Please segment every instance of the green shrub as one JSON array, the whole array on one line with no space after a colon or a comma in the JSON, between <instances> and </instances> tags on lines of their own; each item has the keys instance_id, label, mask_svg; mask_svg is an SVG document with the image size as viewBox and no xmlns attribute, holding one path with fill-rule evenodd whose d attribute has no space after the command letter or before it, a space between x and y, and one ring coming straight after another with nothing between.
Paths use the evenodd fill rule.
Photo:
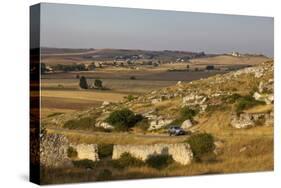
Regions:
<instances>
[{"instance_id":1,"label":"green shrub","mask_svg":"<svg viewBox=\"0 0 281 188\"><path fill-rule=\"evenodd\" d=\"M106 158L107 157L111 157L113 152L113 144L99 144L98 147L98 154L100 159Z\"/></svg>"},{"instance_id":2,"label":"green shrub","mask_svg":"<svg viewBox=\"0 0 281 188\"><path fill-rule=\"evenodd\" d=\"M135 127L138 127L140 130L145 131L149 128L150 124L149 126L148 118L147 120L146 118L136 123Z\"/></svg>"},{"instance_id":3,"label":"green shrub","mask_svg":"<svg viewBox=\"0 0 281 188\"><path fill-rule=\"evenodd\" d=\"M181 110L181 118L186 119L193 119L193 118L198 112L197 111L186 106L187 107L183 107Z\"/></svg>"},{"instance_id":4,"label":"green shrub","mask_svg":"<svg viewBox=\"0 0 281 188\"><path fill-rule=\"evenodd\" d=\"M234 93L234 94L227 96L223 96L222 99L225 103L226 102L231 103L231 104L236 102L236 101L242 97L240 94Z\"/></svg>"},{"instance_id":5,"label":"green shrub","mask_svg":"<svg viewBox=\"0 0 281 188\"><path fill-rule=\"evenodd\" d=\"M153 168L160 169L164 168L173 163L174 161L171 155L152 155L145 161L148 166Z\"/></svg>"},{"instance_id":6,"label":"green shrub","mask_svg":"<svg viewBox=\"0 0 281 188\"><path fill-rule=\"evenodd\" d=\"M116 130L125 131L126 131L130 128L134 126L137 122L141 121L144 118L140 115L136 115L130 110L126 108L112 112L106 120L106 122L114 126Z\"/></svg>"},{"instance_id":7,"label":"green shrub","mask_svg":"<svg viewBox=\"0 0 281 188\"><path fill-rule=\"evenodd\" d=\"M176 119L171 122L168 126L173 125L179 125L183 123L184 121L188 119L192 121L194 116L198 113L198 111L194 109L192 109L186 106L187 107L183 107L180 111L180 116Z\"/></svg>"},{"instance_id":8,"label":"green shrub","mask_svg":"<svg viewBox=\"0 0 281 188\"><path fill-rule=\"evenodd\" d=\"M134 157L129 153L126 152L122 154L119 159L113 161L113 165L115 168L119 168L122 169L128 167L139 167L144 165L144 162L141 160L135 157Z\"/></svg>"},{"instance_id":9,"label":"green shrub","mask_svg":"<svg viewBox=\"0 0 281 188\"><path fill-rule=\"evenodd\" d=\"M211 134L205 133L201 133L199 134L193 135L186 141L190 146L194 155L195 159L198 160L206 154L207 154L211 152L215 149L214 140L213 136Z\"/></svg>"},{"instance_id":10,"label":"green shrub","mask_svg":"<svg viewBox=\"0 0 281 188\"><path fill-rule=\"evenodd\" d=\"M135 99L136 98L132 95L128 95L127 98L128 101L131 101Z\"/></svg>"},{"instance_id":11,"label":"green shrub","mask_svg":"<svg viewBox=\"0 0 281 188\"><path fill-rule=\"evenodd\" d=\"M102 85L102 81L98 79L97 78L94 82L94 86L97 88L102 88L103 86Z\"/></svg>"},{"instance_id":12,"label":"green shrub","mask_svg":"<svg viewBox=\"0 0 281 188\"><path fill-rule=\"evenodd\" d=\"M108 169L104 169L98 174L97 179L98 181L109 180L110 180L112 176L112 172Z\"/></svg>"},{"instance_id":13,"label":"green shrub","mask_svg":"<svg viewBox=\"0 0 281 188\"><path fill-rule=\"evenodd\" d=\"M78 154L75 148L74 148L70 146L69 148L68 146L67 152L67 156L70 158L76 158Z\"/></svg>"},{"instance_id":14,"label":"green shrub","mask_svg":"<svg viewBox=\"0 0 281 188\"><path fill-rule=\"evenodd\" d=\"M83 118L72 120L67 121L63 126L64 128L71 129L89 130L94 130L95 128L95 117L85 117Z\"/></svg>"},{"instance_id":15,"label":"green shrub","mask_svg":"<svg viewBox=\"0 0 281 188\"><path fill-rule=\"evenodd\" d=\"M76 160L72 161L72 162L75 167L82 168L88 168L93 169L97 164L97 163L91 160L87 159L82 159L84 160Z\"/></svg>"},{"instance_id":16,"label":"green shrub","mask_svg":"<svg viewBox=\"0 0 281 188\"><path fill-rule=\"evenodd\" d=\"M266 104L264 103L266 102L260 101L255 100L252 96L246 95L248 96L244 96L239 99L236 105L236 112L239 113L246 109L248 109L257 105Z\"/></svg>"}]
</instances>

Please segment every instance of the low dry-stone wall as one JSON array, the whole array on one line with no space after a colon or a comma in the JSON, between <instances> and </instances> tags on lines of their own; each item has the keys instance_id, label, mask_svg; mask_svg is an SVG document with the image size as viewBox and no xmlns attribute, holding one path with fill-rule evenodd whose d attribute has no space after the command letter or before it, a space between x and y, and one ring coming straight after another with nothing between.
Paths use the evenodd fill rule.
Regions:
<instances>
[{"instance_id":1,"label":"low dry-stone wall","mask_svg":"<svg viewBox=\"0 0 281 188\"><path fill-rule=\"evenodd\" d=\"M71 160L68 158L67 154L67 150L69 146L69 144L68 140L64 135L56 134L45 134L41 137L40 144L40 164L41 166L50 167L62 167L71 166L72 164Z\"/></svg>"},{"instance_id":2,"label":"low dry-stone wall","mask_svg":"<svg viewBox=\"0 0 281 188\"><path fill-rule=\"evenodd\" d=\"M78 155L78 159L88 159L93 161L97 161L99 160L98 153L98 148L97 144L78 144L80 145L73 146L76 150Z\"/></svg>"},{"instance_id":3,"label":"low dry-stone wall","mask_svg":"<svg viewBox=\"0 0 281 188\"><path fill-rule=\"evenodd\" d=\"M163 144L143 145L114 145L112 159L119 159L122 154L126 152L130 153L131 155L144 161L145 160L150 156L157 155L171 155L174 160L179 163L183 165L187 165L191 163L193 158L193 154L189 145L190 144L184 143L180 143L178 144Z\"/></svg>"}]
</instances>

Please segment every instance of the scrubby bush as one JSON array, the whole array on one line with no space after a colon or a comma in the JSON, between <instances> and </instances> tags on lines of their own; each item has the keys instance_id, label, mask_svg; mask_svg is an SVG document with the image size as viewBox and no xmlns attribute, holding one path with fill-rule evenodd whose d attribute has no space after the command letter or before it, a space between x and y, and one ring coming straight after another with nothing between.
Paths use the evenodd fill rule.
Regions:
<instances>
[{"instance_id":1,"label":"scrubby bush","mask_svg":"<svg viewBox=\"0 0 281 188\"><path fill-rule=\"evenodd\" d=\"M99 144L98 147L98 154L100 159L106 158L107 157L111 157L113 152L113 144Z\"/></svg>"},{"instance_id":2,"label":"scrubby bush","mask_svg":"<svg viewBox=\"0 0 281 188\"><path fill-rule=\"evenodd\" d=\"M112 112L106 120L106 122L114 126L116 130L125 131L129 130L129 128L132 128L135 124L143 119L142 115L137 114L136 116L131 110L130 110L126 108Z\"/></svg>"},{"instance_id":3,"label":"scrubby bush","mask_svg":"<svg viewBox=\"0 0 281 188\"><path fill-rule=\"evenodd\" d=\"M234 94L227 96L223 96L222 99L224 102L231 103L231 104L234 103L242 97L240 94L234 93Z\"/></svg>"},{"instance_id":4,"label":"scrubby bush","mask_svg":"<svg viewBox=\"0 0 281 188\"><path fill-rule=\"evenodd\" d=\"M128 101L131 101L135 99L136 98L132 95L128 95L127 98Z\"/></svg>"},{"instance_id":5,"label":"scrubby bush","mask_svg":"<svg viewBox=\"0 0 281 188\"><path fill-rule=\"evenodd\" d=\"M205 133L201 133L199 134L193 135L189 138L188 138L186 142L190 145L191 148L193 153L196 160L200 160L204 155L209 153L213 151L215 149L214 140L213 136L211 134Z\"/></svg>"},{"instance_id":6,"label":"scrubby bush","mask_svg":"<svg viewBox=\"0 0 281 188\"><path fill-rule=\"evenodd\" d=\"M139 128L141 131L146 131L149 127L150 126L148 120L149 119L144 118L146 119L143 119L140 121L136 123L135 127Z\"/></svg>"},{"instance_id":7,"label":"scrubby bush","mask_svg":"<svg viewBox=\"0 0 281 188\"><path fill-rule=\"evenodd\" d=\"M69 148L68 146L67 152L67 156L70 158L76 158L78 154L75 148L74 148L70 146Z\"/></svg>"},{"instance_id":8,"label":"scrubby bush","mask_svg":"<svg viewBox=\"0 0 281 188\"><path fill-rule=\"evenodd\" d=\"M181 110L181 118L186 119L193 119L193 118L198 112L197 111L186 106L187 107L183 107Z\"/></svg>"},{"instance_id":9,"label":"scrubby bush","mask_svg":"<svg viewBox=\"0 0 281 188\"><path fill-rule=\"evenodd\" d=\"M98 174L97 179L98 181L109 180L110 180L112 176L112 172L108 169L104 169Z\"/></svg>"},{"instance_id":10,"label":"scrubby bush","mask_svg":"<svg viewBox=\"0 0 281 188\"><path fill-rule=\"evenodd\" d=\"M78 168L88 168L93 169L97 164L98 163L88 159L82 159L84 160L76 160L72 161L73 165Z\"/></svg>"},{"instance_id":11,"label":"scrubby bush","mask_svg":"<svg viewBox=\"0 0 281 188\"><path fill-rule=\"evenodd\" d=\"M95 117L83 117L85 118L76 119L67 121L63 126L63 128L72 129L89 130L94 130L95 128Z\"/></svg>"},{"instance_id":12,"label":"scrubby bush","mask_svg":"<svg viewBox=\"0 0 281 188\"><path fill-rule=\"evenodd\" d=\"M115 160L113 160L113 165L115 168L119 168L122 169L128 167L139 167L144 165L144 162L142 160L132 156L130 153L126 152L122 154L119 159Z\"/></svg>"},{"instance_id":13,"label":"scrubby bush","mask_svg":"<svg viewBox=\"0 0 281 188\"><path fill-rule=\"evenodd\" d=\"M130 76L131 81L132 80L136 80L136 77L134 76Z\"/></svg>"},{"instance_id":14,"label":"scrubby bush","mask_svg":"<svg viewBox=\"0 0 281 188\"><path fill-rule=\"evenodd\" d=\"M160 169L164 168L173 163L174 161L171 155L152 155L148 157L146 161L145 161L148 166L153 168Z\"/></svg>"},{"instance_id":15,"label":"scrubby bush","mask_svg":"<svg viewBox=\"0 0 281 188\"><path fill-rule=\"evenodd\" d=\"M192 121L194 116L198 113L198 111L194 109L192 109L186 106L187 107L183 107L180 111L180 114L178 118L171 122L168 126L173 125L179 125L183 123L184 121L188 119Z\"/></svg>"},{"instance_id":16,"label":"scrubby bush","mask_svg":"<svg viewBox=\"0 0 281 188\"><path fill-rule=\"evenodd\" d=\"M239 113L246 109L248 109L257 105L265 104L265 102L261 101L254 100L256 99L249 95L246 96L244 96L239 99L236 105L236 112Z\"/></svg>"},{"instance_id":17,"label":"scrubby bush","mask_svg":"<svg viewBox=\"0 0 281 188\"><path fill-rule=\"evenodd\" d=\"M102 88L103 87L102 82L100 79L96 79L94 82L94 86L97 88Z\"/></svg>"},{"instance_id":18,"label":"scrubby bush","mask_svg":"<svg viewBox=\"0 0 281 188\"><path fill-rule=\"evenodd\" d=\"M214 70L215 69L214 65L207 65L206 68L206 70Z\"/></svg>"}]
</instances>

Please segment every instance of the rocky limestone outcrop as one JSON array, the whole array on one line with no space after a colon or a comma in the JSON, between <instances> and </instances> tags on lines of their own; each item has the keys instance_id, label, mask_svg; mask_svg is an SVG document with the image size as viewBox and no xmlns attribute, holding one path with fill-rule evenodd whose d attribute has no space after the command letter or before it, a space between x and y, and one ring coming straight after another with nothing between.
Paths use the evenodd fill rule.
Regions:
<instances>
[{"instance_id":1,"label":"rocky limestone outcrop","mask_svg":"<svg viewBox=\"0 0 281 188\"><path fill-rule=\"evenodd\" d=\"M274 98L273 94L261 94L257 92L256 91L253 95L253 98L255 98L255 100L262 101L266 103L267 104L273 104L274 100Z\"/></svg>"},{"instance_id":2,"label":"rocky limestone outcrop","mask_svg":"<svg viewBox=\"0 0 281 188\"><path fill-rule=\"evenodd\" d=\"M78 155L77 158L80 159L88 159L94 161L99 161L98 150L98 145L96 144L78 144L80 145L73 146L76 150Z\"/></svg>"},{"instance_id":3,"label":"rocky limestone outcrop","mask_svg":"<svg viewBox=\"0 0 281 188\"><path fill-rule=\"evenodd\" d=\"M268 112L270 113L241 113L240 115L234 114L232 115L230 124L231 124L232 127L240 129L243 128L249 128L262 125L271 126L272 126L274 121L273 122L274 117L272 116L274 116L273 112Z\"/></svg>"},{"instance_id":4,"label":"rocky limestone outcrop","mask_svg":"<svg viewBox=\"0 0 281 188\"><path fill-rule=\"evenodd\" d=\"M250 115L246 113L245 113L238 115L234 115L233 113L231 121L230 123L232 127L240 129L243 128L249 128L254 126L255 124Z\"/></svg>"},{"instance_id":5,"label":"rocky limestone outcrop","mask_svg":"<svg viewBox=\"0 0 281 188\"><path fill-rule=\"evenodd\" d=\"M179 163L183 165L187 165L191 163L193 159L193 154L189 144L185 143L179 143L177 144L163 144L143 145L114 145L112 159L119 159L122 154L126 152L130 153L131 155L144 161L150 156L157 155L171 155L174 160Z\"/></svg>"},{"instance_id":6,"label":"rocky limestone outcrop","mask_svg":"<svg viewBox=\"0 0 281 188\"><path fill-rule=\"evenodd\" d=\"M40 164L41 166L50 167L63 167L72 166L72 161L68 158L67 154L67 150L69 146L69 142L67 138L63 135L59 134L46 134L41 137L40 144Z\"/></svg>"},{"instance_id":7,"label":"rocky limestone outcrop","mask_svg":"<svg viewBox=\"0 0 281 188\"><path fill-rule=\"evenodd\" d=\"M154 130L160 129L165 126L169 125L173 120L169 119L164 119L163 117L159 116L155 118L156 119L151 120L150 125L148 129L149 131Z\"/></svg>"},{"instance_id":8,"label":"rocky limestone outcrop","mask_svg":"<svg viewBox=\"0 0 281 188\"><path fill-rule=\"evenodd\" d=\"M183 130L189 130L192 126L193 128L193 124L192 121L189 119L186 120L182 123L181 128L185 129Z\"/></svg>"}]
</instances>

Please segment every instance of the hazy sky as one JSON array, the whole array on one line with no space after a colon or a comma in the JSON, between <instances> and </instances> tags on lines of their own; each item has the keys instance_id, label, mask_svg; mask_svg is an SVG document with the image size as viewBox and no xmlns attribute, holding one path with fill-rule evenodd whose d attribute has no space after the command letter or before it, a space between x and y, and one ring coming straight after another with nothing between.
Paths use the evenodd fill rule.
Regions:
<instances>
[{"instance_id":1,"label":"hazy sky","mask_svg":"<svg viewBox=\"0 0 281 188\"><path fill-rule=\"evenodd\" d=\"M52 4L47 4L43 3L41 9L41 46L65 48L111 48L134 49L161 50L169 50L204 51L207 53L221 53L233 51L237 51L245 53L261 53L273 57L274 39L274 28L273 18L267 17L239 16L199 13L135 9L74 5Z\"/></svg>"}]
</instances>

